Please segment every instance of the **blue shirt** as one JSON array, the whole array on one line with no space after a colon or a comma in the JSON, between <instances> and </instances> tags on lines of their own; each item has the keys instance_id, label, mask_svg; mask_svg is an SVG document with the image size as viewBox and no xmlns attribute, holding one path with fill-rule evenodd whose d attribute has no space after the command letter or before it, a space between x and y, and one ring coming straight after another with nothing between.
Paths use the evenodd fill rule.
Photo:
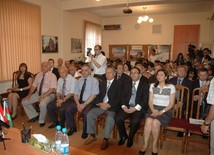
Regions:
<instances>
[{"instance_id":1,"label":"blue shirt","mask_svg":"<svg viewBox=\"0 0 214 155\"><path fill-rule=\"evenodd\" d=\"M90 75L85 79L87 79L86 81L86 85L85 90L83 94L83 101L86 101L91 95L95 95L99 94L99 84L98 80ZM82 77L77 81L75 88L74 94L77 94L79 99L80 96L80 94L84 81L84 79L86 78Z\"/></svg>"}]
</instances>

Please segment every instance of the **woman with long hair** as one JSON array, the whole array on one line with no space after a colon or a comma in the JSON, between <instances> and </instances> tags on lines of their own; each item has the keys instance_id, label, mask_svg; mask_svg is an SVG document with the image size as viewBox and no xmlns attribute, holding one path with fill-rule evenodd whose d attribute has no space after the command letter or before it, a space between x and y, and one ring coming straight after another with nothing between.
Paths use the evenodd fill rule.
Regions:
<instances>
[{"instance_id":1,"label":"woman with long hair","mask_svg":"<svg viewBox=\"0 0 214 155\"><path fill-rule=\"evenodd\" d=\"M152 155L157 155L158 153L158 147L157 147L160 129L160 127L166 128L171 119L172 115L172 107L174 106L175 98L175 93L176 91L174 85L168 83L169 76L168 75L167 71L163 69L157 71L156 76L157 79L156 83L152 83L150 86L149 103L150 112L146 117L145 125L144 130L144 145L142 149L140 150L139 155L144 155L148 146L148 141L151 133L152 133L153 139L152 151Z\"/></svg>"},{"instance_id":2,"label":"woman with long hair","mask_svg":"<svg viewBox=\"0 0 214 155\"><path fill-rule=\"evenodd\" d=\"M9 92L8 99L9 108L12 113L12 119L14 120L16 118L17 114L17 110L18 100L23 98L28 95L30 88L32 84L33 78L31 74L28 71L27 65L25 63L21 63L19 66L19 70L17 71L16 78L17 84L16 86L12 88L9 88L6 90L11 92L10 94Z\"/></svg>"}]
</instances>

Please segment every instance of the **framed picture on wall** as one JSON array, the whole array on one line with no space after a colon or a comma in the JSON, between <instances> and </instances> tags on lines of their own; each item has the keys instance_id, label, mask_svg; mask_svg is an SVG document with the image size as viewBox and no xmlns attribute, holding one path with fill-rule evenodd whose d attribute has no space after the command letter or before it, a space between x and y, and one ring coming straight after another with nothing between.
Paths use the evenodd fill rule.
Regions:
<instances>
[{"instance_id":1,"label":"framed picture on wall","mask_svg":"<svg viewBox=\"0 0 214 155\"><path fill-rule=\"evenodd\" d=\"M82 40L80 39L75 38L71 38L71 53L81 53L82 51Z\"/></svg>"},{"instance_id":2,"label":"framed picture on wall","mask_svg":"<svg viewBox=\"0 0 214 155\"><path fill-rule=\"evenodd\" d=\"M171 45L148 45L148 54L151 49L155 49L158 60L163 61L170 60L171 49Z\"/></svg>"},{"instance_id":3,"label":"framed picture on wall","mask_svg":"<svg viewBox=\"0 0 214 155\"><path fill-rule=\"evenodd\" d=\"M58 38L57 36L53 36L43 35L42 38L42 53L58 53Z\"/></svg>"},{"instance_id":4,"label":"framed picture on wall","mask_svg":"<svg viewBox=\"0 0 214 155\"><path fill-rule=\"evenodd\" d=\"M145 54L144 53L143 46L141 45L133 45L130 47L130 51L129 60L131 61L135 61L139 59L144 57Z\"/></svg>"},{"instance_id":5,"label":"framed picture on wall","mask_svg":"<svg viewBox=\"0 0 214 155\"><path fill-rule=\"evenodd\" d=\"M109 51L110 49L109 53L109 57L111 60L122 59L124 57L128 58L127 57L128 46L126 45L109 45Z\"/></svg>"}]
</instances>

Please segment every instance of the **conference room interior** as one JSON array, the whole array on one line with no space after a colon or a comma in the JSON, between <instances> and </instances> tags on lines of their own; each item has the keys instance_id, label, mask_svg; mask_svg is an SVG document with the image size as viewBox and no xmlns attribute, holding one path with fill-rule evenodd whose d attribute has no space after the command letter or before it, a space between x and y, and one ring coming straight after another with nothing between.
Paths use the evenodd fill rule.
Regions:
<instances>
[{"instance_id":1,"label":"conference room interior","mask_svg":"<svg viewBox=\"0 0 214 155\"><path fill-rule=\"evenodd\" d=\"M173 1L167 0L98 0L7 0L0 0L0 15L2 15L0 19L0 32L2 32L0 43L3 46L0 49L0 66L1 70L0 74L0 93L5 100L7 91L12 85L12 73L17 70L20 63L27 63L29 71L35 74L41 70L40 67L42 62L47 61L51 58L55 61L55 65L57 68L57 61L60 57L64 61L69 60L84 61L87 54L88 47L92 48L92 54L94 45L100 44L107 58L114 60L119 59L125 56L133 65L136 61L136 51L142 53L141 56L147 59L149 56L149 50L152 46L159 50L168 48L162 60L176 60L178 53L188 54L188 45L193 44L199 49L208 48L212 51L211 56L214 57L214 0L177 0ZM104 128L100 125L97 137L97 141L90 145L84 145L84 141L81 137L82 131L82 123L80 123L80 129L71 136L69 138L71 146L85 151L100 155L121 154L125 155L132 154L138 154L143 145L143 133L139 135L138 139L130 149L126 145L118 146L119 133L115 139L112 132L110 141L110 147L105 150L100 150L100 144L102 143L104 132ZM56 129L51 129L47 128L51 123L48 117L46 117L46 125L41 128L37 122L29 123L26 114L21 114L21 108L18 107L17 117L13 122L13 128L22 129L22 121L28 127L32 126L32 133L39 133L43 134L50 139L54 139ZM178 140L165 138L163 147L159 149L158 154L163 155L168 154L181 155L182 142ZM203 144L191 142L188 151L183 154L194 155L209 155L209 144ZM99 30L93 33L98 35L91 42L88 29L90 33L90 26ZM147 15L154 20L139 21L139 16L143 17ZM150 136L150 143L148 148L146 154L151 154L152 143L152 136ZM47 39L50 45L53 40L54 44L53 50L50 46L45 46ZM131 9L133 13L124 13L124 9ZM0 154L4 153L2 144L0 142ZM169 134L174 136L178 133L169 132ZM10 15L14 16L13 20L9 20ZM192 138L201 139L199 135ZM117 54L117 49L119 49L119 57ZM209 140L201 138L204 142ZM11 141L5 141L7 145ZM7 147L8 151L11 148Z\"/></svg>"}]
</instances>

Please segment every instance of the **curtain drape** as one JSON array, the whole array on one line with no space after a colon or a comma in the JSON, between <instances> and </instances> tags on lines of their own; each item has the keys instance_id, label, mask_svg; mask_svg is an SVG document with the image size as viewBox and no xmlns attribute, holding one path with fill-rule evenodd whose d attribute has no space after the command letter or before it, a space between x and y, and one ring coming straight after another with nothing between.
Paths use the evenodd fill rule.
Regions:
<instances>
[{"instance_id":1,"label":"curtain drape","mask_svg":"<svg viewBox=\"0 0 214 155\"><path fill-rule=\"evenodd\" d=\"M12 79L12 73L17 70L18 70L19 64L23 62L27 64L29 72L36 73L40 70L41 56L41 11L39 6L31 4L17 0L0 0L0 81L4 81Z\"/></svg>"},{"instance_id":2,"label":"curtain drape","mask_svg":"<svg viewBox=\"0 0 214 155\"><path fill-rule=\"evenodd\" d=\"M101 32L102 34L101 26L97 24L91 22L85 21L85 50L86 51L87 51L87 48L93 48L91 49L95 48L93 47L98 44L101 45ZM85 57L86 55L86 53L87 52L85 52ZM92 51L93 53L94 51L92 49Z\"/></svg>"}]
</instances>

